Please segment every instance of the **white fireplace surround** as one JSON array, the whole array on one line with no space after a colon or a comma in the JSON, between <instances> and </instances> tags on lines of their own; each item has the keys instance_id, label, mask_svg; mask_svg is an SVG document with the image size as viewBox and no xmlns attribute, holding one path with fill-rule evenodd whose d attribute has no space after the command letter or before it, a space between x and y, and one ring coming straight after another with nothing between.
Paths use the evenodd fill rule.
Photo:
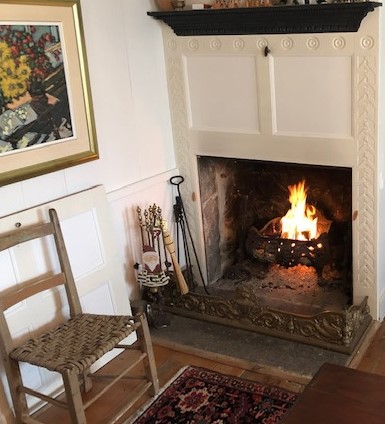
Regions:
<instances>
[{"instance_id":1,"label":"white fireplace surround","mask_svg":"<svg viewBox=\"0 0 385 424\"><path fill-rule=\"evenodd\" d=\"M177 37L169 27L162 23L171 112L178 168L185 181L181 188L188 219L197 243L201 266L205 268L203 238L197 170L197 156L213 156L347 167L352 168L353 182L353 300L356 305L367 295L372 318L381 319L385 316L385 272L380 248L383 244L384 232L381 217L385 210L383 206L384 140L378 115L382 108L380 93L382 86L380 79L381 41L381 7L366 16L357 33L340 33ZM267 45L271 52L265 57L264 50Z\"/></svg>"}]
</instances>

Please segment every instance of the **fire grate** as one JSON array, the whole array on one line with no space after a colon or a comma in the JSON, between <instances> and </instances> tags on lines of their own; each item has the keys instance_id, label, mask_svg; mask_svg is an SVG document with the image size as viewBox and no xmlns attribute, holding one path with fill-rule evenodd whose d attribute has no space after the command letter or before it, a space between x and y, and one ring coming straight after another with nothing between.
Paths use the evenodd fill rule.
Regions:
<instances>
[{"instance_id":1,"label":"fire grate","mask_svg":"<svg viewBox=\"0 0 385 424\"><path fill-rule=\"evenodd\" d=\"M322 278L322 273L324 266L330 262L329 244L327 234L323 234L317 239L306 241L277 238L262 235L252 227L249 233L246 243L246 250L256 259L264 263L275 263L287 267L291 267L298 264L302 264L314 267L320 279Z\"/></svg>"}]
</instances>

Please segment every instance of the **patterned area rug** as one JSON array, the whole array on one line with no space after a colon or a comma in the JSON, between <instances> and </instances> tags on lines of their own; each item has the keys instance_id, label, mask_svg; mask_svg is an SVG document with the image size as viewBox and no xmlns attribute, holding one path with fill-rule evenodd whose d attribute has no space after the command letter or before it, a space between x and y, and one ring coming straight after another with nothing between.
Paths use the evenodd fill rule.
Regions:
<instances>
[{"instance_id":1,"label":"patterned area rug","mask_svg":"<svg viewBox=\"0 0 385 424\"><path fill-rule=\"evenodd\" d=\"M274 424L278 423L297 398L297 394L275 387L268 386L258 383L220 374L206 369L194 367L186 367L164 388L160 395L148 405L136 417L129 420L126 424L230 424Z\"/></svg>"}]
</instances>

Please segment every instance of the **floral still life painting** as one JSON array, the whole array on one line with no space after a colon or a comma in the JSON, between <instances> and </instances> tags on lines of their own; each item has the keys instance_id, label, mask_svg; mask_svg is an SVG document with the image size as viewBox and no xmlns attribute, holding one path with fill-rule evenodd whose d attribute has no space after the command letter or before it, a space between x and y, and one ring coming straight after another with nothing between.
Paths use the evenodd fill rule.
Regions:
<instances>
[{"instance_id":1,"label":"floral still life painting","mask_svg":"<svg viewBox=\"0 0 385 424\"><path fill-rule=\"evenodd\" d=\"M0 155L58 140L68 139L73 136L71 116L61 42L59 25L38 25L0 25Z\"/></svg>"},{"instance_id":2,"label":"floral still life painting","mask_svg":"<svg viewBox=\"0 0 385 424\"><path fill-rule=\"evenodd\" d=\"M99 159L96 131L83 28L80 0L0 0L0 187L9 184Z\"/></svg>"}]
</instances>

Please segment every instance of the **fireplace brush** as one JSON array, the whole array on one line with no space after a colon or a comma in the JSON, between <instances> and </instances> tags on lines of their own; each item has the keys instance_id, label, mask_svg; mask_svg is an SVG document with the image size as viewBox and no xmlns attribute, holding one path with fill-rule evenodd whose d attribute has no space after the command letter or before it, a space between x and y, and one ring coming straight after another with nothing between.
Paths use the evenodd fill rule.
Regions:
<instances>
[{"instance_id":1,"label":"fireplace brush","mask_svg":"<svg viewBox=\"0 0 385 424\"><path fill-rule=\"evenodd\" d=\"M186 282L183 274L180 268L178 260L175 254L175 247L174 242L171 235L168 230L165 222L162 226L162 228L164 243L171 257L173 265L177 283L180 291L182 295L189 293L189 288Z\"/></svg>"},{"instance_id":2,"label":"fireplace brush","mask_svg":"<svg viewBox=\"0 0 385 424\"><path fill-rule=\"evenodd\" d=\"M186 216L182 197L181 195L180 186L184 181L184 177L179 175L170 178L170 183L177 188L177 195L175 199L174 212L175 219L177 227L176 231L178 251L178 260L179 258L179 229L181 233L186 262L188 279L190 284L190 289L194 287L193 280L191 258L189 247L189 242L190 242L194 255L200 277L206 294L209 294L202 272L198 258L194 242L192 237L190 228Z\"/></svg>"}]
</instances>

